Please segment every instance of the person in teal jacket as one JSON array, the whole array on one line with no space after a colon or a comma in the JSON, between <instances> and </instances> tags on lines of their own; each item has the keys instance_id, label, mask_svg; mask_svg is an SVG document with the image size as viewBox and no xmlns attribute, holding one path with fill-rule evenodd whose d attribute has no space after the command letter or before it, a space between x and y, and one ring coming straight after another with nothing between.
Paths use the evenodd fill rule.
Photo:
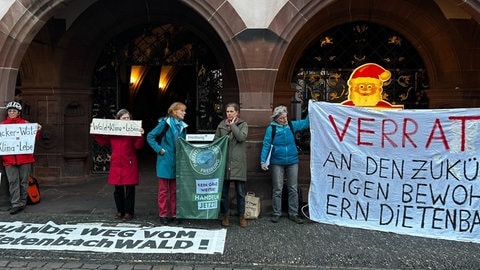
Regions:
<instances>
[{"instance_id":1,"label":"person in teal jacket","mask_svg":"<svg viewBox=\"0 0 480 270\"><path fill-rule=\"evenodd\" d=\"M271 166L272 172L272 200L273 214L271 221L277 224L282 212L282 193L285 173L288 191L288 208L289 219L299 224L304 223L303 219L298 216L298 210L299 206L298 201L298 165L299 161L294 132L305 130L309 128L309 116L302 120L288 122L287 114L287 108L282 105L275 107L271 117L272 121L266 129L261 152L260 160L261 168L266 172Z\"/></svg>"},{"instance_id":2,"label":"person in teal jacket","mask_svg":"<svg viewBox=\"0 0 480 270\"><path fill-rule=\"evenodd\" d=\"M147 142L157 154L156 169L156 174L158 178L158 204L160 221L162 225L168 225L170 220L177 224L180 222L176 218L176 142L179 137L186 138L186 129L188 125L183 121L186 114L186 105L180 102L175 102L168 108L168 116L159 119L157 126L147 134Z\"/></svg>"}]
</instances>

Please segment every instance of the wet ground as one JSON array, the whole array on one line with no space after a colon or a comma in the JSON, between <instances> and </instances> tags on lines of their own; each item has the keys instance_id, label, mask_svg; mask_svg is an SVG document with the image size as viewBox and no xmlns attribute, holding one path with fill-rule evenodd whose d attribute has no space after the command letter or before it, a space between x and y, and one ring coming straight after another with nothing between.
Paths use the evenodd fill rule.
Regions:
<instances>
[{"instance_id":1,"label":"wet ground","mask_svg":"<svg viewBox=\"0 0 480 270\"><path fill-rule=\"evenodd\" d=\"M223 254L137 254L34 250L34 251L1 249L0 269L480 269L480 244L441 240L322 224L309 221L301 225L296 224L284 217L276 224L270 222L270 213L264 211L258 220L249 220L247 229L237 226L237 217L232 217L231 225L227 230L226 240ZM106 175L93 175L89 181L78 185L61 187L41 186L42 199L39 204L27 207L24 211L11 216L8 211L8 203L4 194L0 201L0 222L19 221L30 223L44 223L52 221L58 224L95 223L114 224L120 226L135 224L142 226L161 226L157 216L156 197L157 188L152 169L141 169L141 184L137 187L136 218L127 225L116 219L112 187L106 184ZM216 220L185 220L180 226L189 228L208 229L221 229L220 223Z\"/></svg>"}]
</instances>

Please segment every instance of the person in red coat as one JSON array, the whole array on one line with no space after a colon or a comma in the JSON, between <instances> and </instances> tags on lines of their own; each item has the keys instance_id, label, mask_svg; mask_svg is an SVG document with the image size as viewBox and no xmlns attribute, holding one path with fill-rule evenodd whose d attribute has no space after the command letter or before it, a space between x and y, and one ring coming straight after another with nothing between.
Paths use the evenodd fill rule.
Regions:
<instances>
[{"instance_id":1,"label":"person in red coat","mask_svg":"<svg viewBox=\"0 0 480 270\"><path fill-rule=\"evenodd\" d=\"M135 186L139 184L139 175L136 150L143 148L144 144L144 130L141 128L141 136L127 136L103 135L93 134L95 141L102 146L111 145L111 150L110 167L108 179L108 183L114 186L114 199L116 204L117 212L116 217L124 220L122 221L131 221L134 217L135 193ZM127 109L120 109L114 118L124 120L131 120L132 116Z\"/></svg>"},{"instance_id":2,"label":"person in red coat","mask_svg":"<svg viewBox=\"0 0 480 270\"><path fill-rule=\"evenodd\" d=\"M25 209L27 201L28 191L28 178L31 174L32 166L35 160L33 154L15 154L13 155L3 155L2 158L3 164L9 185L10 200L11 206L9 212L13 215ZM7 118L0 124L19 124L30 123L20 116L21 115L22 107L20 103L13 101L6 104ZM41 125L37 124L36 140L39 138L40 134Z\"/></svg>"}]
</instances>

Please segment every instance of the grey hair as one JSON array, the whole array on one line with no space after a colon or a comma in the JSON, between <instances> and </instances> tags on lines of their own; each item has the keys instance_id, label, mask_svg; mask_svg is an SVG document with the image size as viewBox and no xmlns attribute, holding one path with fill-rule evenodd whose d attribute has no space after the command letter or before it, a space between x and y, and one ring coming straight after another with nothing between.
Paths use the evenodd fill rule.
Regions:
<instances>
[{"instance_id":1,"label":"grey hair","mask_svg":"<svg viewBox=\"0 0 480 270\"><path fill-rule=\"evenodd\" d=\"M232 107L233 107L235 111L239 113L240 111L240 107L238 103L234 102L232 102L228 103L225 107L225 108Z\"/></svg>"},{"instance_id":2,"label":"grey hair","mask_svg":"<svg viewBox=\"0 0 480 270\"><path fill-rule=\"evenodd\" d=\"M277 120L278 118L282 116L286 116L288 114L287 111L287 107L283 105L278 105L280 106L275 107L273 111L273 115L272 113L271 118L273 120Z\"/></svg>"}]
</instances>

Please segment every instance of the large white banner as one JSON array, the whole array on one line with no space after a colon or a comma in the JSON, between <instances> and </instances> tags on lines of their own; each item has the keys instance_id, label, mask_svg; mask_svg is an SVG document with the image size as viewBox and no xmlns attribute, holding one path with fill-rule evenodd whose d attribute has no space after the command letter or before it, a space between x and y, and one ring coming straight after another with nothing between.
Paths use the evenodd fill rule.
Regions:
<instances>
[{"instance_id":1,"label":"large white banner","mask_svg":"<svg viewBox=\"0 0 480 270\"><path fill-rule=\"evenodd\" d=\"M479 174L480 126L480 109L417 110L385 111L320 102L310 102L309 109L311 124L311 184L309 194L309 204L310 218L315 221L332 224L428 237L475 242L480 243L480 178Z\"/></svg>"},{"instance_id":2,"label":"large white banner","mask_svg":"<svg viewBox=\"0 0 480 270\"><path fill-rule=\"evenodd\" d=\"M116 135L123 136L141 136L142 121L138 120L129 120L107 119L93 118L90 127L90 134Z\"/></svg>"},{"instance_id":3,"label":"large white banner","mask_svg":"<svg viewBox=\"0 0 480 270\"><path fill-rule=\"evenodd\" d=\"M38 127L38 123L28 123L24 124L0 124L0 155L30 154L34 153L35 143L35 138L37 133Z\"/></svg>"},{"instance_id":4,"label":"large white banner","mask_svg":"<svg viewBox=\"0 0 480 270\"><path fill-rule=\"evenodd\" d=\"M50 222L43 224L38 224L18 222L0 222L0 249L43 250L60 250L106 252L135 253L174 253L223 254L226 234L226 229L210 230L175 227L149 227L127 226L117 226L98 224L66 224L60 225Z\"/></svg>"}]
</instances>

